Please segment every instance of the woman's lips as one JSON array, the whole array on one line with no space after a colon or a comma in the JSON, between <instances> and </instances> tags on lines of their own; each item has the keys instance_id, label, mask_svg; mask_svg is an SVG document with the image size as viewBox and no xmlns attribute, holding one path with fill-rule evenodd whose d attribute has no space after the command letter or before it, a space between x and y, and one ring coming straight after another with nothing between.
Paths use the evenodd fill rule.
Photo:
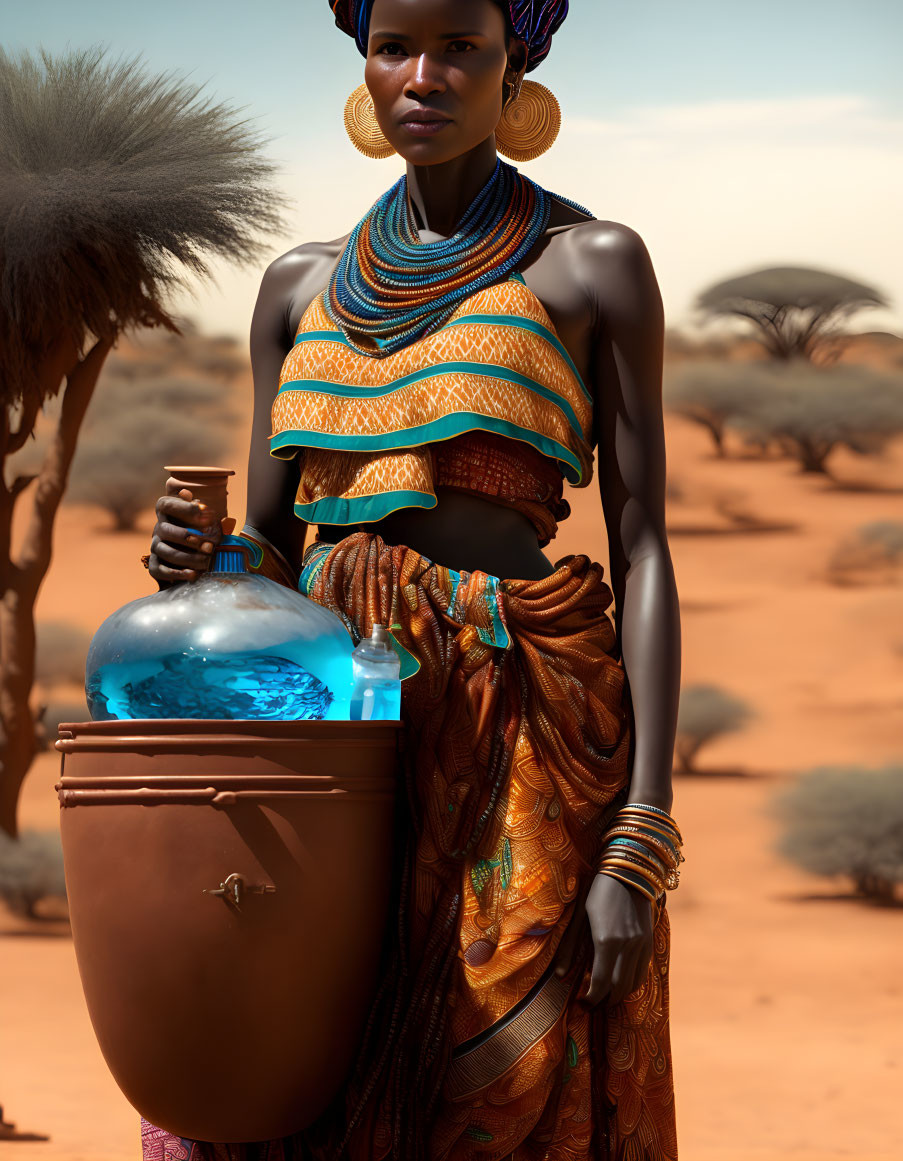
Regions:
<instances>
[{"instance_id":1,"label":"woman's lips","mask_svg":"<svg viewBox=\"0 0 903 1161\"><path fill-rule=\"evenodd\" d=\"M440 131L450 124L450 120L443 118L424 120L420 119L414 120L406 120L401 122L402 127L411 133L418 136L425 136L434 134Z\"/></svg>"}]
</instances>

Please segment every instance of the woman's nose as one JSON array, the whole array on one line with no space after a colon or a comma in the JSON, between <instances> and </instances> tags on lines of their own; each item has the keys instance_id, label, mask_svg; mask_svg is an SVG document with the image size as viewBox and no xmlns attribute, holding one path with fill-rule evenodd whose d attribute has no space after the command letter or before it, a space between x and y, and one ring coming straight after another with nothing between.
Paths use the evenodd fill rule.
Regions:
<instances>
[{"instance_id":1,"label":"woman's nose","mask_svg":"<svg viewBox=\"0 0 903 1161\"><path fill-rule=\"evenodd\" d=\"M405 93L410 98L414 97L421 99L445 90L445 85L441 71L426 53L410 60L410 66L405 86Z\"/></svg>"}]
</instances>

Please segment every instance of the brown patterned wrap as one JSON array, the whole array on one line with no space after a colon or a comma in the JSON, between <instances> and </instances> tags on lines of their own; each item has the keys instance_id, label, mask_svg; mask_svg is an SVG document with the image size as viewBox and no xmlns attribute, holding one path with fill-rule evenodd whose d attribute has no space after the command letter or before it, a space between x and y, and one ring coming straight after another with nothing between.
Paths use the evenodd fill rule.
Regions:
<instances>
[{"instance_id":1,"label":"brown patterned wrap","mask_svg":"<svg viewBox=\"0 0 903 1161\"><path fill-rule=\"evenodd\" d=\"M565 556L548 579L501 581L482 572L454 572L403 546L389 546L377 535L363 530L333 546L311 545L301 586L314 600L349 616L360 634L369 635L373 622L394 625L394 639L421 664L402 684L407 743L405 766L407 804L398 914L377 1004L347 1092L304 1142L315 1160L463 1161L478 1158L519 1161L672 1161L677 1157L668 1013L669 923L664 903L656 907L654 958L645 984L618 1006L588 1008L575 998L589 980L594 956L586 919L573 969L561 980L553 974L555 950L594 876L607 820L626 798L631 719L625 704L625 678L608 609L614 600L601 566L585 555Z\"/></svg>"}]
</instances>

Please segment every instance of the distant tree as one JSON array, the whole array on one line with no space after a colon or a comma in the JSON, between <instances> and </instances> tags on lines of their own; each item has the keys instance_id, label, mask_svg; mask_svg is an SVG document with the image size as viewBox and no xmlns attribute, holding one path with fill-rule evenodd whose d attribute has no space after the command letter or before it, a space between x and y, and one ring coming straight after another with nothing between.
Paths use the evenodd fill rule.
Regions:
<instances>
[{"instance_id":1,"label":"distant tree","mask_svg":"<svg viewBox=\"0 0 903 1161\"><path fill-rule=\"evenodd\" d=\"M220 384L202 380L181 379L114 380L101 382L75 456L67 501L94 504L113 515L115 532L132 530L139 513L151 506L160 493L165 462L216 463L230 451L238 416Z\"/></svg>"},{"instance_id":2,"label":"distant tree","mask_svg":"<svg viewBox=\"0 0 903 1161\"><path fill-rule=\"evenodd\" d=\"M175 361L170 353L165 359L149 357L135 357L125 358L114 354L107 360L100 381L115 379L121 379L130 382L152 378L161 378L171 373L172 367Z\"/></svg>"},{"instance_id":3,"label":"distant tree","mask_svg":"<svg viewBox=\"0 0 903 1161\"><path fill-rule=\"evenodd\" d=\"M231 383L242 373L250 371L250 362L237 340L230 336L204 337L202 341L191 344L191 365L199 374Z\"/></svg>"},{"instance_id":4,"label":"distant tree","mask_svg":"<svg viewBox=\"0 0 903 1161\"><path fill-rule=\"evenodd\" d=\"M732 343L729 337L723 336L703 339L689 334L677 327L670 327L665 329L664 346L666 361L669 357L678 358L729 358Z\"/></svg>"},{"instance_id":5,"label":"distant tree","mask_svg":"<svg viewBox=\"0 0 903 1161\"><path fill-rule=\"evenodd\" d=\"M875 288L828 271L801 267L775 267L757 270L714 284L699 295L695 305L710 316L743 319L751 324L753 334L775 360L785 360L799 356L823 366L833 363L839 356L847 340L845 327L853 315L865 308L887 306L889 301Z\"/></svg>"},{"instance_id":6,"label":"distant tree","mask_svg":"<svg viewBox=\"0 0 903 1161\"><path fill-rule=\"evenodd\" d=\"M677 760L677 773L684 774L697 772L696 760L701 749L712 741L726 734L740 729L753 715L752 708L745 702L728 693L720 687L709 684L697 684L681 689L675 747L675 756Z\"/></svg>"},{"instance_id":7,"label":"distant tree","mask_svg":"<svg viewBox=\"0 0 903 1161\"><path fill-rule=\"evenodd\" d=\"M223 335L210 336L200 333L195 324L184 319L179 322L180 331L178 335L148 331L129 353L128 357L112 356L105 369L111 376L132 379L145 379L199 376L230 382L244 371L250 371L249 359L241 344L233 336ZM190 334L184 330L191 325Z\"/></svg>"},{"instance_id":8,"label":"distant tree","mask_svg":"<svg viewBox=\"0 0 903 1161\"><path fill-rule=\"evenodd\" d=\"M903 880L903 765L891 764L876 771L854 766L818 767L802 775L793 786L775 797L774 807L783 824L783 831L777 843L777 852L804 869L819 875L849 877L861 895L887 904L894 899L895 885Z\"/></svg>"},{"instance_id":9,"label":"distant tree","mask_svg":"<svg viewBox=\"0 0 903 1161\"><path fill-rule=\"evenodd\" d=\"M13 912L32 919L41 918L36 907L42 900L52 898L66 899L66 890L61 842L58 831L25 830L17 840L0 833L0 896Z\"/></svg>"},{"instance_id":10,"label":"distant tree","mask_svg":"<svg viewBox=\"0 0 903 1161\"><path fill-rule=\"evenodd\" d=\"M828 474L827 461L832 451L842 445L860 456L878 452L903 429L903 377L850 363L822 369L798 359L786 362L688 361L665 375L663 395L666 406L706 428L719 454L724 454L726 430L735 430L747 443L757 445L763 453L771 444L798 461L803 471Z\"/></svg>"},{"instance_id":11,"label":"distant tree","mask_svg":"<svg viewBox=\"0 0 903 1161\"><path fill-rule=\"evenodd\" d=\"M281 229L284 200L272 187L273 166L261 156L261 139L227 107L202 96L200 88L167 76L151 76L137 60L106 63L104 49L58 55L0 54L0 828L15 836L18 793L35 751L34 724L29 702L34 670L34 603L51 560L54 521L66 485L81 426L103 363L121 332L132 327L179 328L167 304L183 270L202 277L209 273L208 255L246 263L261 257L260 235ZM44 403L62 394L59 418L38 471L8 472L11 459L29 441ZM27 492L30 510L22 546L13 554L11 535L14 508Z\"/></svg>"}]
</instances>

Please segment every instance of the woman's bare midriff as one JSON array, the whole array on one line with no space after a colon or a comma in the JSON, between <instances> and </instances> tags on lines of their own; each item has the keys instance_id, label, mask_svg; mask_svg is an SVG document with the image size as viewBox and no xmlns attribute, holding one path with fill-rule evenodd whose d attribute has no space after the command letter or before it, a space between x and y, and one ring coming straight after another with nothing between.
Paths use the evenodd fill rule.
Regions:
<instances>
[{"instance_id":1,"label":"woman's bare midriff","mask_svg":"<svg viewBox=\"0 0 903 1161\"><path fill-rule=\"evenodd\" d=\"M358 529L377 533L388 545L404 545L420 553L433 562L460 571L482 571L503 579L540 579L550 575L556 570L539 546L535 527L527 517L516 510L488 499L441 486L436 489L438 505L432 509L412 508L398 509L377 522L352 526L338 525L318 525L321 541L336 543Z\"/></svg>"}]
</instances>

